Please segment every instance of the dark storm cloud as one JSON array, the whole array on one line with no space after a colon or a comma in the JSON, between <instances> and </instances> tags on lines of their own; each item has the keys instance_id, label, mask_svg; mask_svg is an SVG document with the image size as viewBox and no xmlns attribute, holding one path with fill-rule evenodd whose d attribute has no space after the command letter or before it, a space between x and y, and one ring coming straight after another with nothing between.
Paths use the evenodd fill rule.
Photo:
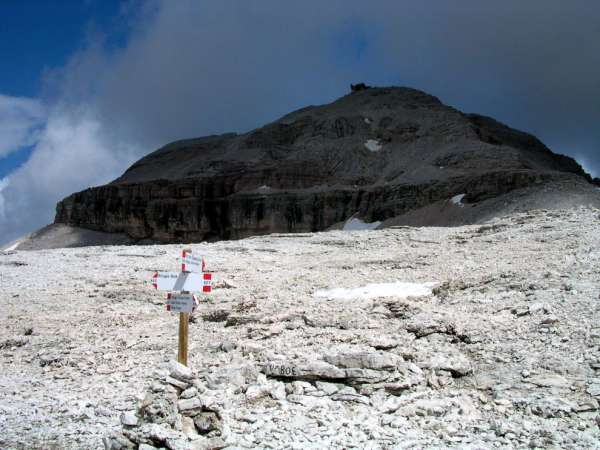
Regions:
<instances>
[{"instance_id":1,"label":"dark storm cloud","mask_svg":"<svg viewBox=\"0 0 600 450\"><path fill-rule=\"evenodd\" d=\"M92 39L88 48L74 56L68 65L55 73L47 126L29 163L0 185L4 206L0 226L11 237L51 220L55 201L71 192L118 177L130 162L170 140L226 131L243 131L272 120L298 107L328 102L347 92L350 82L362 81L377 85L406 85L428 91L458 109L490 115L512 126L534 133L555 151L577 157L589 171L600 175L600 48L600 2L584 1L534 0L497 2L432 0L423 2L350 0L286 2L272 0L254 1L148 1L132 22L128 44L118 51L106 52L100 39Z\"/></svg>"}]
</instances>

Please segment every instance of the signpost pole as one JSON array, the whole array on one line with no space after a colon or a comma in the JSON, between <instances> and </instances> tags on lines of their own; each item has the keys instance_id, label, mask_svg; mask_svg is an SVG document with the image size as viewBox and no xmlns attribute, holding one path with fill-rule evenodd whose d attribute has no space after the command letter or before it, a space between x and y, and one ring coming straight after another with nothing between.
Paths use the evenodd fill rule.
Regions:
<instances>
[{"instance_id":1,"label":"signpost pole","mask_svg":"<svg viewBox=\"0 0 600 450\"><path fill-rule=\"evenodd\" d=\"M188 367L188 348L189 326L189 313L180 312L179 317L179 328L178 351L178 362ZM187 272L186 267L185 260L186 254L190 254L192 250L184 249L182 255L182 272ZM182 291L182 294L187 294L187 291Z\"/></svg>"},{"instance_id":2,"label":"signpost pole","mask_svg":"<svg viewBox=\"0 0 600 450\"><path fill-rule=\"evenodd\" d=\"M188 367L189 325L190 315L194 310L197 300L190 292L201 292L205 294L212 292L212 274L205 271L205 263L204 258L195 257L190 250L184 248L181 258L181 273L169 272L155 272L152 277L152 284L155 289L163 291L170 291L167 295L166 311L179 312L178 362ZM180 291L179 295L174 291Z\"/></svg>"},{"instance_id":3,"label":"signpost pole","mask_svg":"<svg viewBox=\"0 0 600 450\"><path fill-rule=\"evenodd\" d=\"M179 313L179 330L178 353L178 362L188 367L188 347L189 325L189 313Z\"/></svg>"}]
</instances>

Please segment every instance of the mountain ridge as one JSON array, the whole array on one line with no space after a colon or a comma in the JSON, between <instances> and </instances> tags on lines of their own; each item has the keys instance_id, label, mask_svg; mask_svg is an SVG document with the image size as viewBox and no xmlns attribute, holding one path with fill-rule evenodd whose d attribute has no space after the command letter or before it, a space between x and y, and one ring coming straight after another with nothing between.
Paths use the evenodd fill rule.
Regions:
<instances>
[{"instance_id":1,"label":"mountain ridge","mask_svg":"<svg viewBox=\"0 0 600 450\"><path fill-rule=\"evenodd\" d=\"M75 193L58 203L55 223L114 233L124 233L134 239L149 239L164 242L185 242L238 238L275 232L321 231L356 216L370 222L387 220L462 193L470 205L530 186L572 180L575 185L594 181L573 158L554 153L535 136L509 127L492 118L472 113L467 114L444 104L436 97L412 88L384 87L355 91L328 104L301 108L259 128L241 134L229 133L172 142L140 159L109 184Z\"/></svg>"}]
</instances>

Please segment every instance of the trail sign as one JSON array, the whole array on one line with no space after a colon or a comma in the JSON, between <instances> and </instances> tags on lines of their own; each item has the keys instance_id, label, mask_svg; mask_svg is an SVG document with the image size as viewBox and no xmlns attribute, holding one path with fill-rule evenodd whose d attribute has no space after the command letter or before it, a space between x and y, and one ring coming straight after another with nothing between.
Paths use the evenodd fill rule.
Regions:
<instances>
[{"instance_id":1,"label":"trail sign","mask_svg":"<svg viewBox=\"0 0 600 450\"><path fill-rule=\"evenodd\" d=\"M187 272L200 273L204 272L204 259L199 257L193 256L189 250L183 250L181 259L182 265L181 272Z\"/></svg>"},{"instance_id":2,"label":"trail sign","mask_svg":"<svg viewBox=\"0 0 600 450\"><path fill-rule=\"evenodd\" d=\"M167 311L174 312L187 313L191 313L193 309L195 304L195 300L193 294L173 294L169 293L167 296Z\"/></svg>"},{"instance_id":3,"label":"trail sign","mask_svg":"<svg viewBox=\"0 0 600 450\"><path fill-rule=\"evenodd\" d=\"M170 292L167 296L167 311L176 312L180 312L179 329L178 352L178 361L187 366L188 352L189 322L189 314L193 311L197 301L196 297L189 292L199 292L208 293L212 292L212 274L205 272L205 259L192 256L191 250L183 249L181 259L181 272L155 272L152 277L152 284L155 289L165 291L181 291L180 294Z\"/></svg>"},{"instance_id":4,"label":"trail sign","mask_svg":"<svg viewBox=\"0 0 600 450\"><path fill-rule=\"evenodd\" d=\"M184 272L180 273L172 272L155 272L153 276L152 283L155 289L165 291L179 291L202 292L211 293L211 284L212 274L205 273L201 274L190 272Z\"/></svg>"}]
</instances>

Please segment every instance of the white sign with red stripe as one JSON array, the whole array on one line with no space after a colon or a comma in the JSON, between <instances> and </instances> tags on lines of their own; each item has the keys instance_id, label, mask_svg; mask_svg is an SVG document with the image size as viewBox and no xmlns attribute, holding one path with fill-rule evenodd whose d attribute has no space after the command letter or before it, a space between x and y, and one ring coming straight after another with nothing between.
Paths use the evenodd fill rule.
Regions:
<instances>
[{"instance_id":1,"label":"white sign with red stripe","mask_svg":"<svg viewBox=\"0 0 600 450\"><path fill-rule=\"evenodd\" d=\"M167 311L174 312L187 313L191 313L193 309L195 304L194 297L192 294L179 294L169 293L167 296Z\"/></svg>"},{"instance_id":2,"label":"white sign with red stripe","mask_svg":"<svg viewBox=\"0 0 600 450\"><path fill-rule=\"evenodd\" d=\"M182 265L182 272L189 272L200 273L204 271L204 259L199 257L193 256L190 250L182 250L182 260L181 258Z\"/></svg>"},{"instance_id":3,"label":"white sign with red stripe","mask_svg":"<svg viewBox=\"0 0 600 450\"><path fill-rule=\"evenodd\" d=\"M187 272L178 273L174 272L155 272L152 281L154 288L163 291L168 291L211 292L211 274L206 273L202 274ZM209 275L208 282L208 289L207 291L206 276Z\"/></svg>"},{"instance_id":4,"label":"white sign with red stripe","mask_svg":"<svg viewBox=\"0 0 600 450\"><path fill-rule=\"evenodd\" d=\"M152 278L152 283L155 289L166 291L173 290L174 287L178 279L181 274L176 272L155 272Z\"/></svg>"}]
</instances>

